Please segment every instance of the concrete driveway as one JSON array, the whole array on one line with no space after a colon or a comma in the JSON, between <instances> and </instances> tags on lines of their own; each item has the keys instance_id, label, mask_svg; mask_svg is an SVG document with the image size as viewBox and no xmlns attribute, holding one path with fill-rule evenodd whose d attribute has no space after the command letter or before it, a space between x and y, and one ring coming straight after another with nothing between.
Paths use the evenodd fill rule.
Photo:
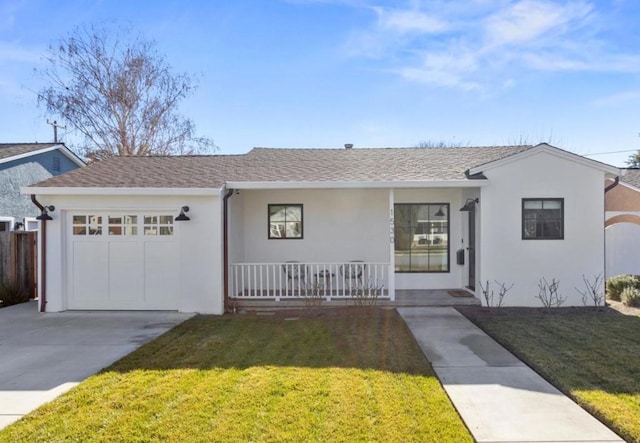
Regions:
<instances>
[{"instance_id":1,"label":"concrete driveway","mask_svg":"<svg viewBox=\"0 0 640 443\"><path fill-rule=\"evenodd\" d=\"M35 301L0 309L0 429L17 420L22 416L70 389L85 379L192 316L192 314L182 314L171 312L84 312L38 313Z\"/></svg>"}]
</instances>

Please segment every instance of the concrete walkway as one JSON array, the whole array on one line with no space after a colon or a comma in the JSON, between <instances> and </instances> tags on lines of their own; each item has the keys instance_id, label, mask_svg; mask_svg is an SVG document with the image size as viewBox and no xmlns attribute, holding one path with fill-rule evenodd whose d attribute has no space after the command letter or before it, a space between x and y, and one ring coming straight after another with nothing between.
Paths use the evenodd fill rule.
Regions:
<instances>
[{"instance_id":1,"label":"concrete walkway","mask_svg":"<svg viewBox=\"0 0 640 443\"><path fill-rule=\"evenodd\" d=\"M190 317L192 315L167 312L86 312L38 313L35 301L0 309L0 430L26 414L70 389L85 379Z\"/></svg>"},{"instance_id":2,"label":"concrete walkway","mask_svg":"<svg viewBox=\"0 0 640 443\"><path fill-rule=\"evenodd\" d=\"M397 308L435 371L454 405L477 442L623 442L618 436L563 394L465 318L453 308L420 308Z\"/></svg>"}]
</instances>

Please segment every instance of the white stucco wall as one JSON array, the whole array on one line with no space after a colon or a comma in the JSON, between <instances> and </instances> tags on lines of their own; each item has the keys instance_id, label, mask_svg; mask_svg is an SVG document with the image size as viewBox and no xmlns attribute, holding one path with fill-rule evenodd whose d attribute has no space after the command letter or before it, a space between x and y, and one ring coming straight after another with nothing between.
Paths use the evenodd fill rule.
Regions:
<instances>
[{"instance_id":1,"label":"white stucco wall","mask_svg":"<svg viewBox=\"0 0 640 443\"><path fill-rule=\"evenodd\" d=\"M539 280L544 277L550 282L554 278L560 282L559 292L568 298L563 306L582 306L581 296L575 288L584 289L583 275L590 279L597 275L604 274L604 192L603 188L604 172L545 152L539 152L531 156L485 171L489 183L481 191L478 215L481 219L480 244L480 272L477 279L485 285L488 280L495 289L495 281L514 285L505 298L505 305L532 306L542 306L537 298ZM522 240L522 198L564 198L564 240ZM476 284L476 294L481 298L480 287Z\"/></svg>"},{"instance_id":2,"label":"white stucco wall","mask_svg":"<svg viewBox=\"0 0 640 443\"><path fill-rule=\"evenodd\" d=\"M91 210L100 211L131 211L160 210L177 216L182 206L188 205L190 221L175 222L175 234L179 240L180 267L175 271L179 273L179 311L218 314L223 314L223 289L222 266L223 256L220 196L84 196L42 195L37 197L43 205L54 205L56 209L52 214L53 220L47 222L47 304L45 309L49 312L67 310L67 259L65 245L69 228L66 222L66 212Z\"/></svg>"},{"instance_id":3,"label":"white stucco wall","mask_svg":"<svg viewBox=\"0 0 640 443\"><path fill-rule=\"evenodd\" d=\"M344 189L342 190L242 190L234 204L241 206L233 210L244 215L241 238L235 232L231 247L237 250L232 255L242 262L267 263L293 261L322 263L323 262L346 262L354 260L361 260L371 262L389 262L389 250L388 189ZM303 239L280 240L268 239L268 204L303 204ZM237 253L238 248L242 248L242 254Z\"/></svg>"}]
</instances>

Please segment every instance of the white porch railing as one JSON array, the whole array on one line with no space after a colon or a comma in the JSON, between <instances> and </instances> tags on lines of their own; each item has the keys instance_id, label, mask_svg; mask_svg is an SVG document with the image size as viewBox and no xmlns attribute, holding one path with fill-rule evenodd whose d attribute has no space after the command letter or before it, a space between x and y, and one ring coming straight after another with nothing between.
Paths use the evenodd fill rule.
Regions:
<instances>
[{"instance_id":1,"label":"white porch railing","mask_svg":"<svg viewBox=\"0 0 640 443\"><path fill-rule=\"evenodd\" d=\"M285 262L283 263L232 263L230 269L230 297L241 299L266 299L275 300L311 297L323 298L327 300L360 297L390 298L389 289L389 263L359 262L325 263L309 263Z\"/></svg>"}]
</instances>

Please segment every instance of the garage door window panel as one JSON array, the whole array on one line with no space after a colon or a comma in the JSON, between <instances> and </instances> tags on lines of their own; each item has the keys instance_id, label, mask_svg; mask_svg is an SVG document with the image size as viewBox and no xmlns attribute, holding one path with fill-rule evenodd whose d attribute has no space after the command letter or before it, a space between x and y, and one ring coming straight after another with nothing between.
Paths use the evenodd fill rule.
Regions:
<instances>
[{"instance_id":1,"label":"garage door window panel","mask_svg":"<svg viewBox=\"0 0 640 443\"><path fill-rule=\"evenodd\" d=\"M109 235L116 236L124 235L127 236L134 236L138 234L138 217L135 215L122 215L114 216L110 215L108 218L108 231Z\"/></svg>"},{"instance_id":2,"label":"garage door window panel","mask_svg":"<svg viewBox=\"0 0 640 443\"><path fill-rule=\"evenodd\" d=\"M172 236L174 233L173 225L174 219L172 215L144 215L144 236Z\"/></svg>"},{"instance_id":3,"label":"garage door window panel","mask_svg":"<svg viewBox=\"0 0 640 443\"><path fill-rule=\"evenodd\" d=\"M102 216L90 215L74 215L72 221L72 229L73 235L83 236L88 235L97 236L102 235Z\"/></svg>"}]
</instances>

